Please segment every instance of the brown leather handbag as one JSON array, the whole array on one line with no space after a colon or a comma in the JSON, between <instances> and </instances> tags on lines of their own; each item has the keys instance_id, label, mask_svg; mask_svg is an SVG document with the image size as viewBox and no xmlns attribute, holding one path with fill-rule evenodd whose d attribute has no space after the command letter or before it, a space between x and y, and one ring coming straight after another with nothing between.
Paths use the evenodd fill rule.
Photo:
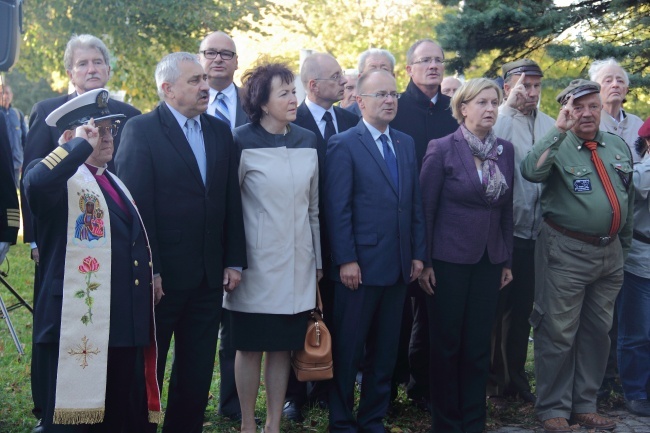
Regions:
<instances>
[{"instance_id":1,"label":"brown leather handbag","mask_svg":"<svg viewBox=\"0 0 650 433\"><path fill-rule=\"evenodd\" d=\"M317 299L316 308L310 312L305 340L304 349L293 352L291 362L296 376L298 380L303 382L310 381L317 381L331 379L333 375L332 346L331 334L323 321L322 302L319 289L317 285Z\"/></svg>"}]
</instances>

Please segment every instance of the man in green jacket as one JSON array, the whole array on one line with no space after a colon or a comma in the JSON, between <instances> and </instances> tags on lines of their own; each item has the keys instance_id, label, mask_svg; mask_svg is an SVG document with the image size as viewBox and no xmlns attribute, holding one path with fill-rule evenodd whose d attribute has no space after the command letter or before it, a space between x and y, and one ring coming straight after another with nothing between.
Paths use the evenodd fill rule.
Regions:
<instances>
[{"instance_id":1,"label":"man in green jacket","mask_svg":"<svg viewBox=\"0 0 650 433\"><path fill-rule=\"evenodd\" d=\"M628 146L617 136L599 130L601 110L600 87L596 82L576 79L556 97L562 106L554 127L536 143L521 165L522 174L529 182L543 182L541 204L544 221L536 244L535 259L535 302L530 321L534 329L537 396L536 410L546 432L570 432L569 419L591 429L608 430L615 428L615 422L596 414L596 393L604 375L609 347L608 331L611 327L615 300L622 284L624 257L631 246L634 196L632 158Z\"/></svg>"}]
</instances>

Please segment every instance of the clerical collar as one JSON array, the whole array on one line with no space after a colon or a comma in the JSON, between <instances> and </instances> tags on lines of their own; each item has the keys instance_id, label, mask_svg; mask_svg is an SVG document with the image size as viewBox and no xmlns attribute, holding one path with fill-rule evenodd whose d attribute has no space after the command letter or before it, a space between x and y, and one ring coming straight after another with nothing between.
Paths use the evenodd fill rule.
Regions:
<instances>
[{"instance_id":1,"label":"clerical collar","mask_svg":"<svg viewBox=\"0 0 650 433\"><path fill-rule=\"evenodd\" d=\"M85 163L86 167L90 170L93 175L99 176L103 175L104 172L107 168L107 166L99 167L92 165L88 163Z\"/></svg>"}]
</instances>

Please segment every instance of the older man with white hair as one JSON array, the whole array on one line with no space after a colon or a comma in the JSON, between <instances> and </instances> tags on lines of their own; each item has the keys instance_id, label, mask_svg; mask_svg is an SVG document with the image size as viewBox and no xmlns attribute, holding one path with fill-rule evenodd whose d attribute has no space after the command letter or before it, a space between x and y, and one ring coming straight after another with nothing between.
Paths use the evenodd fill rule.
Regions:
<instances>
[{"instance_id":1,"label":"older man with white hair","mask_svg":"<svg viewBox=\"0 0 650 433\"><path fill-rule=\"evenodd\" d=\"M633 149L634 144L638 137L638 132L644 121L634 114L628 113L622 107L629 90L629 77L624 68L613 58L607 59L594 61L589 69L590 80L598 83L601 87L600 93L603 105L600 126L601 130L615 134L622 138L631 149L635 162L640 162L640 158Z\"/></svg>"},{"instance_id":2,"label":"older man with white hair","mask_svg":"<svg viewBox=\"0 0 650 433\"><path fill-rule=\"evenodd\" d=\"M624 140L630 149L635 163L641 162L641 158L634 149L634 144L639 137L638 132L643 123L641 119L635 115L624 111L622 107L629 89L629 78L627 73L619 63L613 58L594 61L589 69L590 79L601 86L600 93L603 106L601 114L600 129L619 136ZM618 334L618 324L617 309L615 309L613 325L609 334L611 343L606 372L598 394L599 398L607 397L611 391L621 393L622 389L617 380L618 371L617 358Z\"/></svg>"},{"instance_id":3,"label":"older man with white hair","mask_svg":"<svg viewBox=\"0 0 650 433\"><path fill-rule=\"evenodd\" d=\"M371 48L359 54L358 65L358 76L360 77L364 72L377 69L381 69L390 72L393 76L396 61L394 55L387 50L376 48ZM346 107L343 107L347 110L352 112L361 118L361 112L356 101L354 101Z\"/></svg>"}]
</instances>

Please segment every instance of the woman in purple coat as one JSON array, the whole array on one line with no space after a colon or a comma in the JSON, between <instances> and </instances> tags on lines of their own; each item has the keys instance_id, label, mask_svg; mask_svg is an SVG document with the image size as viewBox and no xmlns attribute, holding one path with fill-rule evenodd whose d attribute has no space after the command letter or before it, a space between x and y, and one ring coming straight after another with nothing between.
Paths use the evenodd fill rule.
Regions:
<instances>
[{"instance_id":1,"label":"woman in purple coat","mask_svg":"<svg viewBox=\"0 0 650 433\"><path fill-rule=\"evenodd\" d=\"M432 432L483 432L485 423L485 392L489 369L490 337L500 289L512 280L511 268L513 236L513 194L514 149L511 143L496 137L492 129L497 119L498 107L502 100L501 90L492 80L474 79L462 84L451 100L452 113L460 125L457 131L443 138L431 141L424 157L420 178L427 231L428 262L419 280L420 286L429 296L427 300L430 336L430 381L432 412Z\"/></svg>"}]
</instances>

